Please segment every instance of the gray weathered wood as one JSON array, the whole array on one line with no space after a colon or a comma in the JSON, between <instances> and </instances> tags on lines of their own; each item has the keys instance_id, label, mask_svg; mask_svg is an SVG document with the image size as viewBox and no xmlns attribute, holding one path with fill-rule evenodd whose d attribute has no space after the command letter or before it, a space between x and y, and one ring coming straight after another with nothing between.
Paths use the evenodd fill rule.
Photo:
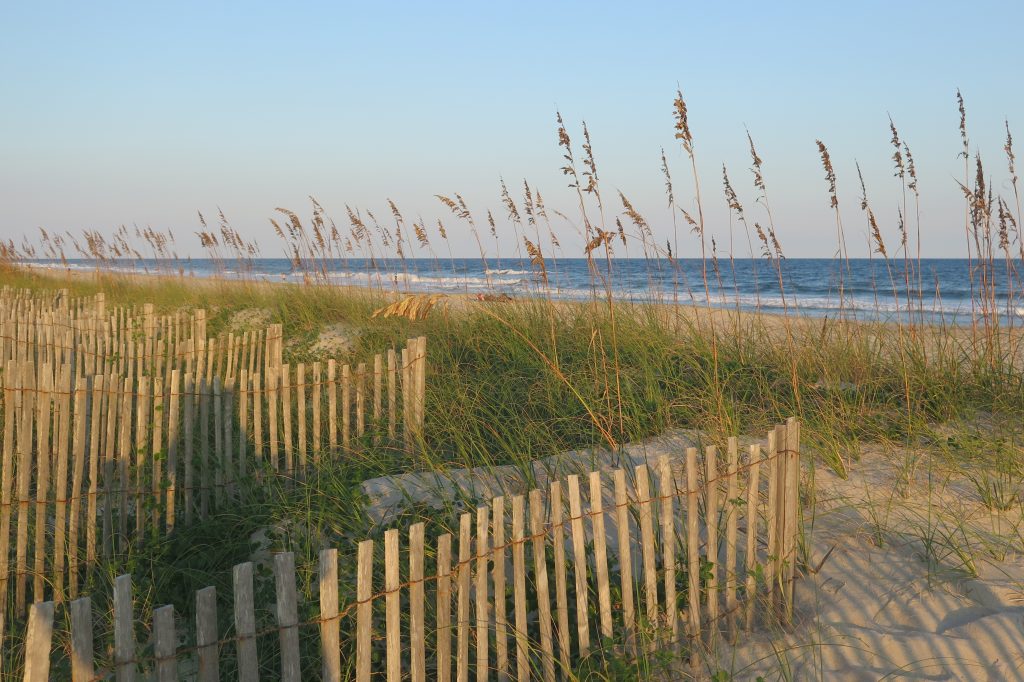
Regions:
<instances>
[{"instance_id":1,"label":"gray weathered wood","mask_svg":"<svg viewBox=\"0 0 1024 682\"><path fill-rule=\"evenodd\" d=\"M49 678L50 657L54 612L54 605L53 601L33 603L29 609L25 650L24 682L47 682Z\"/></svg>"},{"instance_id":2,"label":"gray weathered wood","mask_svg":"<svg viewBox=\"0 0 1024 682\"><path fill-rule=\"evenodd\" d=\"M174 608L170 604L156 609L153 613L155 671L157 682L174 682L178 679L176 651L177 647L177 641L174 618Z\"/></svg>"},{"instance_id":3,"label":"gray weathered wood","mask_svg":"<svg viewBox=\"0 0 1024 682\"><path fill-rule=\"evenodd\" d=\"M274 556L274 567L277 601L277 620L281 652L281 682L299 682L301 678L301 668L299 654L298 625L294 554L290 552L282 552Z\"/></svg>"},{"instance_id":4,"label":"gray weathered wood","mask_svg":"<svg viewBox=\"0 0 1024 682\"><path fill-rule=\"evenodd\" d=\"M322 549L319 554L319 568L318 572L319 586L322 673L322 680L333 682L340 682L342 673L340 654L340 624L338 618L338 553L336 549Z\"/></svg>"},{"instance_id":5,"label":"gray weathered wood","mask_svg":"<svg viewBox=\"0 0 1024 682\"><path fill-rule=\"evenodd\" d=\"M83 597L70 602L71 638L71 654L72 678L73 682L91 682L95 676L93 626L92 622L91 601L89 597Z\"/></svg>"},{"instance_id":6,"label":"gray weathered wood","mask_svg":"<svg viewBox=\"0 0 1024 682\"><path fill-rule=\"evenodd\" d=\"M357 610L356 639L356 681L361 682L369 682L371 674L372 654L371 643L372 625L372 616L373 544L373 540L365 540L358 544L356 587Z\"/></svg>"},{"instance_id":7,"label":"gray weathered wood","mask_svg":"<svg viewBox=\"0 0 1024 682\"><path fill-rule=\"evenodd\" d=\"M131 576L126 574L116 577L114 585L114 662L117 682L134 682L137 674L137 664L135 658L135 651L136 643L134 629Z\"/></svg>"},{"instance_id":8,"label":"gray weathered wood","mask_svg":"<svg viewBox=\"0 0 1024 682\"><path fill-rule=\"evenodd\" d=\"M197 678L198 682L216 682L219 678L219 650L217 626L216 588L211 586L196 591L196 639L198 662L198 671Z\"/></svg>"},{"instance_id":9,"label":"gray weathered wood","mask_svg":"<svg viewBox=\"0 0 1024 682\"><path fill-rule=\"evenodd\" d=\"M399 552L399 529L390 529L385 532L385 589L386 665L388 682L400 682L402 677L401 642L401 606Z\"/></svg>"},{"instance_id":10,"label":"gray weathered wood","mask_svg":"<svg viewBox=\"0 0 1024 682\"><path fill-rule=\"evenodd\" d=\"M240 682L258 682L258 669L257 646L255 636L255 625L253 579L253 565L250 561L233 566L234 617L238 666L238 677Z\"/></svg>"}]
</instances>

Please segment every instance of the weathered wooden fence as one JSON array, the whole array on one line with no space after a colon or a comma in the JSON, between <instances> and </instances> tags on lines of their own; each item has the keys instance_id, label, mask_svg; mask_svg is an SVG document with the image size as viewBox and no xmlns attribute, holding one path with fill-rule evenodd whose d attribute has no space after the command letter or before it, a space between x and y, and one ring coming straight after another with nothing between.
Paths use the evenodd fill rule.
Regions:
<instances>
[{"instance_id":1,"label":"weathered wooden fence","mask_svg":"<svg viewBox=\"0 0 1024 682\"><path fill-rule=\"evenodd\" d=\"M0 385L2 392L0 444L0 644L9 620L24 618L26 603L75 598L86 570L122 552L136 539L164 534L231 504L249 483L267 475L300 476L324 457L334 457L372 442L411 445L423 437L426 339L410 339L407 348L376 355L371 362L351 366L333 361L293 365L283 363L283 335L279 324L261 332L206 338L205 313L157 317L148 304L139 316L121 307L108 311L102 294L90 299L69 299L66 292L43 299L5 288L0 294Z\"/></svg>"},{"instance_id":2,"label":"weathered wooden fence","mask_svg":"<svg viewBox=\"0 0 1024 682\"><path fill-rule=\"evenodd\" d=\"M145 611L133 598L130 575L119 576L114 587L111 641L97 641L93 608L89 598L73 600L57 618L53 601L33 605L24 650L24 680L43 680L55 672L76 681L99 679L257 679L262 674L284 679L426 680L563 679L590 656L609 651L637 655L672 647L681 658L698 656L710 638L733 635L766 620L785 623L793 617L796 560L801 536L799 423L792 419L768 433L767 448L754 444L742 458L736 438L730 440L724 457L713 447L635 467L573 475L523 496L499 497L458 518L457 529L428 540L425 523L385 531L383 538L320 552L316 575L297 582L294 555L285 552L273 556L273 603L257 604L253 562L235 566L230 600L210 586L196 592L194 609L183 615L169 605ZM257 613L273 616L258 624Z\"/></svg>"}]
</instances>

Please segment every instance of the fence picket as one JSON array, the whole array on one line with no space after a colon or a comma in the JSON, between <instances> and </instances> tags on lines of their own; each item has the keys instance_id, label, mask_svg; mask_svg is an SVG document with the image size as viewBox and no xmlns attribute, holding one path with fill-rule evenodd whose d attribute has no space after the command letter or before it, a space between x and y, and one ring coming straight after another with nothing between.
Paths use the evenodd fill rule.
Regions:
<instances>
[{"instance_id":1,"label":"fence picket","mask_svg":"<svg viewBox=\"0 0 1024 682\"><path fill-rule=\"evenodd\" d=\"M216 588L211 586L196 591L196 641L198 661L198 668L197 681L202 682L216 682L219 678L219 648L217 628L217 617Z\"/></svg>"},{"instance_id":2,"label":"fence picket","mask_svg":"<svg viewBox=\"0 0 1024 682\"><path fill-rule=\"evenodd\" d=\"M234 617L238 666L238 677L240 682L258 682L258 668L257 647L255 637L255 625L253 581L253 565L250 561L233 566Z\"/></svg>"},{"instance_id":3,"label":"fence picket","mask_svg":"<svg viewBox=\"0 0 1024 682\"><path fill-rule=\"evenodd\" d=\"M47 682L49 678L50 656L53 626L54 610L54 601L33 603L29 610L25 651L24 682Z\"/></svg>"},{"instance_id":4,"label":"fence picket","mask_svg":"<svg viewBox=\"0 0 1024 682\"><path fill-rule=\"evenodd\" d=\"M134 682L137 674L137 664L135 658L135 640L133 616L132 587L131 576L126 574L118 576L115 580L113 600L114 604L114 659L116 678L117 682Z\"/></svg>"},{"instance_id":5,"label":"fence picket","mask_svg":"<svg viewBox=\"0 0 1024 682\"><path fill-rule=\"evenodd\" d=\"M507 680L509 675L506 598L505 554L505 522L504 497L498 496L493 499L491 504L492 512L492 529L493 547L492 556L494 596L495 650L496 660L496 669L499 680L503 682Z\"/></svg>"},{"instance_id":6,"label":"fence picket","mask_svg":"<svg viewBox=\"0 0 1024 682\"><path fill-rule=\"evenodd\" d=\"M544 527L544 507L542 491L535 489L530 492L529 498L533 555L534 580L538 609L538 616L540 635L539 642L544 682L554 682L555 676L550 596L548 586L546 543L547 534Z\"/></svg>"},{"instance_id":7,"label":"fence picket","mask_svg":"<svg viewBox=\"0 0 1024 682\"><path fill-rule=\"evenodd\" d=\"M388 682L400 682L402 675L401 614L399 530L390 529L385 532L384 540L385 552L385 604L386 656L387 678Z\"/></svg>"},{"instance_id":8,"label":"fence picket","mask_svg":"<svg viewBox=\"0 0 1024 682\"><path fill-rule=\"evenodd\" d=\"M699 530L699 513L698 500L699 488L697 462L697 449L692 447L686 449L687 512L686 516L687 530L688 590L689 626L688 637L699 638L701 629L700 601L701 587Z\"/></svg>"},{"instance_id":9,"label":"fence picket","mask_svg":"<svg viewBox=\"0 0 1024 682\"><path fill-rule=\"evenodd\" d=\"M620 468L614 471L615 500L616 510L616 520L620 574L620 584L624 632L627 647L632 647L635 634L635 615L634 610L632 556L629 505L626 487L625 470Z\"/></svg>"},{"instance_id":10,"label":"fence picket","mask_svg":"<svg viewBox=\"0 0 1024 682\"><path fill-rule=\"evenodd\" d=\"M425 524L421 522L412 525L409 530L409 580L410 646L410 670L412 682L425 682L426 676L424 601L424 560Z\"/></svg>"},{"instance_id":11,"label":"fence picket","mask_svg":"<svg viewBox=\"0 0 1024 682\"><path fill-rule=\"evenodd\" d=\"M470 611L471 566L472 546L472 514L467 512L460 516L459 539L459 554L457 574L457 605L456 628L457 632L456 673L456 682L469 682Z\"/></svg>"},{"instance_id":12,"label":"fence picket","mask_svg":"<svg viewBox=\"0 0 1024 682\"><path fill-rule=\"evenodd\" d=\"M174 611L173 606L167 605L154 610L153 617L155 668L157 682L173 682L178 679L176 654L177 642L174 619Z\"/></svg>"},{"instance_id":13,"label":"fence picket","mask_svg":"<svg viewBox=\"0 0 1024 682\"><path fill-rule=\"evenodd\" d=\"M526 576L524 537L524 516L525 508L523 496L514 496L512 502L512 547L515 621L516 661L517 678L519 682L527 682L530 678L528 643Z\"/></svg>"},{"instance_id":14,"label":"fence picket","mask_svg":"<svg viewBox=\"0 0 1024 682\"><path fill-rule=\"evenodd\" d=\"M372 603L371 599L373 574L373 540L366 540L359 543L358 547L357 568L357 591L356 596L357 602L356 647L356 681L361 682L369 682L371 674L371 663Z\"/></svg>"},{"instance_id":15,"label":"fence picket","mask_svg":"<svg viewBox=\"0 0 1024 682\"><path fill-rule=\"evenodd\" d=\"M338 557L336 549L324 549L319 552L319 568L318 573L319 585L322 679L326 681L341 682L340 642L340 625L338 621Z\"/></svg>"},{"instance_id":16,"label":"fence picket","mask_svg":"<svg viewBox=\"0 0 1024 682\"><path fill-rule=\"evenodd\" d=\"M282 552L274 556L274 568L277 602L277 621L281 652L281 682L299 682L301 678L301 669L299 653L298 625L296 591L294 554L290 552Z\"/></svg>"},{"instance_id":17,"label":"fence picket","mask_svg":"<svg viewBox=\"0 0 1024 682\"><path fill-rule=\"evenodd\" d=\"M72 678L73 682L89 682L95 678L93 629L92 620L91 601L89 597L83 597L70 602L71 648L71 656Z\"/></svg>"},{"instance_id":18,"label":"fence picket","mask_svg":"<svg viewBox=\"0 0 1024 682\"><path fill-rule=\"evenodd\" d=\"M476 635L476 670L478 682L485 682L487 678L489 669L489 593L488 584L489 530L490 524L489 520L490 510L488 506L479 506L477 510L476 582L476 603L475 607Z\"/></svg>"}]
</instances>

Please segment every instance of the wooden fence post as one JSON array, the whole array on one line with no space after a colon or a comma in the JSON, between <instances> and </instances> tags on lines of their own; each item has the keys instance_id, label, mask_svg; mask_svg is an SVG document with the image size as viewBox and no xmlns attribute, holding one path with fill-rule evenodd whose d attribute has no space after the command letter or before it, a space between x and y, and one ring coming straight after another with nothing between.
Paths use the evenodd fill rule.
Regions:
<instances>
[{"instance_id":1,"label":"wooden fence post","mask_svg":"<svg viewBox=\"0 0 1024 682\"><path fill-rule=\"evenodd\" d=\"M157 682L174 682L178 679L176 654L177 644L176 630L174 619L174 609L172 605L166 605L153 610L154 653Z\"/></svg>"},{"instance_id":2,"label":"wooden fence post","mask_svg":"<svg viewBox=\"0 0 1024 682\"><path fill-rule=\"evenodd\" d=\"M410 669L412 682L425 682L426 676L425 649L424 594L424 560L425 524L421 522L411 525L409 531L409 583L410 643Z\"/></svg>"},{"instance_id":3,"label":"wooden fence post","mask_svg":"<svg viewBox=\"0 0 1024 682\"><path fill-rule=\"evenodd\" d=\"M197 678L199 682L217 682L219 678L219 649L217 629L217 615L216 588L211 586L196 591L196 642L198 658L198 673Z\"/></svg>"},{"instance_id":4,"label":"wooden fence post","mask_svg":"<svg viewBox=\"0 0 1024 682\"><path fill-rule=\"evenodd\" d=\"M258 663L255 630L253 577L253 565L250 561L233 566L234 616L239 677L239 682L258 682Z\"/></svg>"},{"instance_id":5,"label":"wooden fence post","mask_svg":"<svg viewBox=\"0 0 1024 682\"><path fill-rule=\"evenodd\" d=\"M27 637L25 645L25 657L24 682L47 682L49 678L50 654L52 636L54 609L53 601L35 603L30 606L27 627Z\"/></svg>"},{"instance_id":6,"label":"wooden fence post","mask_svg":"<svg viewBox=\"0 0 1024 682\"><path fill-rule=\"evenodd\" d=\"M92 622L91 601L89 597L82 597L71 602L70 607L71 633L71 654L72 676L73 682L89 682L94 679L94 643Z\"/></svg>"},{"instance_id":7,"label":"wooden fence post","mask_svg":"<svg viewBox=\"0 0 1024 682\"><path fill-rule=\"evenodd\" d=\"M301 668L299 654L298 627L294 554L288 551L274 555L274 570L276 582L277 606L277 618L281 650L281 682L301 682Z\"/></svg>"},{"instance_id":8,"label":"wooden fence post","mask_svg":"<svg viewBox=\"0 0 1024 682\"><path fill-rule=\"evenodd\" d=\"M114 662L117 682L134 682L137 674L137 664L135 658L136 643L134 629L131 575L126 574L116 577L114 587L114 625L115 629Z\"/></svg>"},{"instance_id":9,"label":"wooden fence post","mask_svg":"<svg viewBox=\"0 0 1024 682\"><path fill-rule=\"evenodd\" d=\"M356 587L357 611L356 636L356 682L370 682L372 658L371 657L372 612L373 548L373 540L365 540L358 544Z\"/></svg>"},{"instance_id":10,"label":"wooden fence post","mask_svg":"<svg viewBox=\"0 0 1024 682\"><path fill-rule=\"evenodd\" d=\"M540 636L539 640L543 678L547 682L554 682L555 676L551 608L548 580L546 549L546 539L548 534L544 527L545 512L542 491L535 489L530 492L529 498L534 570L534 580L537 599Z\"/></svg>"},{"instance_id":11,"label":"wooden fence post","mask_svg":"<svg viewBox=\"0 0 1024 682\"><path fill-rule=\"evenodd\" d=\"M319 586L322 671L322 679L328 682L341 682L341 667L339 642L340 626L338 619L338 554L336 549L322 549L319 554L319 568L318 572Z\"/></svg>"}]
</instances>

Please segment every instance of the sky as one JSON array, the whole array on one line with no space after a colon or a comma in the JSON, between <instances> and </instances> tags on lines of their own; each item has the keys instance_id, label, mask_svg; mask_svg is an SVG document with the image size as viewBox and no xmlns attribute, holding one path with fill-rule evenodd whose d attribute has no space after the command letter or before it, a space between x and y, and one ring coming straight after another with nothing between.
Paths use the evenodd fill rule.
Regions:
<instances>
[{"instance_id":1,"label":"sky","mask_svg":"<svg viewBox=\"0 0 1024 682\"><path fill-rule=\"evenodd\" d=\"M922 254L936 258L966 255L956 89L964 93L972 154L980 153L995 190L1013 198L1003 148L1006 118L1024 145L1024 90L1020 88L1024 2L974 2L970 8L948 2L408 3L290 2L62 3L4 1L0 26L0 238L16 239L37 229L111 231L122 223L173 232L178 255L200 256L197 212L224 215L269 258L284 255L268 221L281 206L308 217L312 195L344 226L346 205L384 217L391 198L408 218L446 219L455 255L477 256L476 243L434 195L461 193L481 225L489 208L499 220L497 249L508 255L516 246L499 197L501 177L519 197L524 178L575 225L581 213L562 173L555 118L560 110L576 145L584 119L592 137L608 225L622 212L619 190L643 213L659 241L674 233L659 162L664 147L680 206L694 212L696 190L688 158L673 136L672 102L679 87L687 101L708 234L726 251L731 227L720 180L725 164L751 221L767 219L751 183L746 129L758 145L777 232L788 257L827 257L836 251L836 225L815 141L827 143L837 172L841 215L851 257L868 255L855 162L860 165L885 238L894 251L902 189L892 170L889 115L912 150L920 177ZM565 257L583 255L574 226L556 224ZM699 256L699 242L680 227L679 256ZM734 253L747 256L746 239L734 223Z\"/></svg>"}]
</instances>

